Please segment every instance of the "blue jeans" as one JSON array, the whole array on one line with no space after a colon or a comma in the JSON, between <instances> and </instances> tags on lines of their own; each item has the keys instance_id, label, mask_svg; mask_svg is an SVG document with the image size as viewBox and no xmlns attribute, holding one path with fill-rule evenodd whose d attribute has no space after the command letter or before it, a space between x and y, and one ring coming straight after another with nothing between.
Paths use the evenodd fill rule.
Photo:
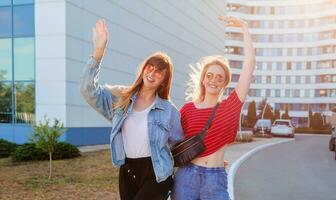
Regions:
<instances>
[{"instance_id":1,"label":"blue jeans","mask_svg":"<svg viewBox=\"0 0 336 200\"><path fill-rule=\"evenodd\" d=\"M174 186L172 194L172 200L226 200L230 200L230 198L227 189L227 174L224 167L210 168L199 166L193 164L189 164L189 165L179 168L176 173L174 177Z\"/></svg>"}]
</instances>

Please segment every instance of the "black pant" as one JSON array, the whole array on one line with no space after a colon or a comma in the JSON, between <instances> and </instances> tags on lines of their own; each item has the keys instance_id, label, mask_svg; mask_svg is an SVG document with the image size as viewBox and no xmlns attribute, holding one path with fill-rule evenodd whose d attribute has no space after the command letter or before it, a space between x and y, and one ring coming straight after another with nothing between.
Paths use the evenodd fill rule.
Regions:
<instances>
[{"instance_id":1,"label":"black pant","mask_svg":"<svg viewBox=\"0 0 336 200\"><path fill-rule=\"evenodd\" d=\"M173 186L173 180L171 176L164 181L159 183L156 180L150 156L146 158L140 158L134 159L126 158L125 164L120 167L119 180L119 188L120 196L121 200L166 200L169 192Z\"/></svg>"}]
</instances>

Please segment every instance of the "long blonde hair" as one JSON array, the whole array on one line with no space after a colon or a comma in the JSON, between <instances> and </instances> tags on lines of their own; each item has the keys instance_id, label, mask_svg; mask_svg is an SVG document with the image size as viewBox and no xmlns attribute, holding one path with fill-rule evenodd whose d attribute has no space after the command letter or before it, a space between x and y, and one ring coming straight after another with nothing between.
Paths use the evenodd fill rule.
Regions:
<instances>
[{"instance_id":1,"label":"long blonde hair","mask_svg":"<svg viewBox=\"0 0 336 200\"><path fill-rule=\"evenodd\" d=\"M131 86L123 91L121 91L119 98L114 107L117 108L121 108L126 111L128 109L130 102L130 100L133 94L141 89L143 85L143 79L144 67L148 64L150 64L156 67L160 70L162 70L166 69L165 77L163 82L156 91L159 97L163 99L169 100L170 98L171 85L173 74L173 64L170 58L166 53L162 52L159 51L154 53L145 59L140 65L138 71L137 76L135 80Z\"/></svg>"},{"instance_id":2,"label":"long blonde hair","mask_svg":"<svg viewBox=\"0 0 336 200\"><path fill-rule=\"evenodd\" d=\"M205 75L208 69L211 65L218 65L222 67L224 71L225 75L225 79L224 88L231 82L231 70L229 66L228 60L223 56L219 55L211 55L213 56L208 56L201 58L199 62L199 66L201 67L199 74L198 81L197 85L199 86L195 88L193 92L193 101L199 103L199 102L203 102L205 97L205 86L203 85L203 81L205 77ZM222 92L221 92L220 96L224 93Z\"/></svg>"}]
</instances>

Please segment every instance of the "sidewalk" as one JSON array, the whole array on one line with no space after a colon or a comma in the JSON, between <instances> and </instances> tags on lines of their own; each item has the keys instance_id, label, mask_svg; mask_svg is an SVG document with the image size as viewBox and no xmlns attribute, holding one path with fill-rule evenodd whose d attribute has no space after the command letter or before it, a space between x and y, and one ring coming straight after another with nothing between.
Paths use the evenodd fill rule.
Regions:
<instances>
[{"instance_id":1,"label":"sidewalk","mask_svg":"<svg viewBox=\"0 0 336 200\"><path fill-rule=\"evenodd\" d=\"M100 145L86 146L81 146L77 148L82 152L82 153L94 151L108 149L110 149L110 144L102 144L104 145Z\"/></svg>"}]
</instances>

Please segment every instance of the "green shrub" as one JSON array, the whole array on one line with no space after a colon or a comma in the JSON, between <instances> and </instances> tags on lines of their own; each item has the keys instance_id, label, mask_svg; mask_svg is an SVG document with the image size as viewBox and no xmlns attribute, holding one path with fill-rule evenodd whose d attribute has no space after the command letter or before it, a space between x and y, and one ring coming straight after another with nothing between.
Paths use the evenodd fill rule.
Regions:
<instances>
[{"instance_id":1,"label":"green shrub","mask_svg":"<svg viewBox=\"0 0 336 200\"><path fill-rule=\"evenodd\" d=\"M39 148L37 148L35 144L31 143L26 143L22 145L16 148L16 149L11 155L12 160L17 162L20 161L32 161L41 160L45 160L49 159L49 157L48 153Z\"/></svg>"},{"instance_id":2,"label":"green shrub","mask_svg":"<svg viewBox=\"0 0 336 200\"><path fill-rule=\"evenodd\" d=\"M295 133L299 133L314 134L331 134L331 130L329 129L322 130L318 129L308 128L295 128Z\"/></svg>"},{"instance_id":3,"label":"green shrub","mask_svg":"<svg viewBox=\"0 0 336 200\"><path fill-rule=\"evenodd\" d=\"M5 140L4 139L0 139L0 158L4 158L9 157L12 152L15 151L15 150L19 145L16 144Z\"/></svg>"},{"instance_id":4,"label":"green shrub","mask_svg":"<svg viewBox=\"0 0 336 200\"><path fill-rule=\"evenodd\" d=\"M80 156L80 152L78 148L75 146L69 143L64 142L61 142L57 143L55 151L53 155L53 158L56 159L63 159L79 157Z\"/></svg>"},{"instance_id":5,"label":"green shrub","mask_svg":"<svg viewBox=\"0 0 336 200\"><path fill-rule=\"evenodd\" d=\"M237 135L236 134L235 142L245 142L243 143L252 142L253 140L253 136L251 132L242 132L242 138L239 133L239 131Z\"/></svg>"},{"instance_id":6,"label":"green shrub","mask_svg":"<svg viewBox=\"0 0 336 200\"><path fill-rule=\"evenodd\" d=\"M265 134L260 133L256 133L252 136L254 137L261 138L272 138L273 137L272 134L264 133Z\"/></svg>"},{"instance_id":7,"label":"green shrub","mask_svg":"<svg viewBox=\"0 0 336 200\"><path fill-rule=\"evenodd\" d=\"M44 151L36 146L34 143L26 143L23 145L18 147L11 155L12 160L17 162L22 161L30 161L45 160L49 160L49 156L48 152ZM56 160L70 158L72 158L80 156L79 149L75 146L65 142L58 142L56 146L55 151L53 155L53 159Z\"/></svg>"}]
</instances>

